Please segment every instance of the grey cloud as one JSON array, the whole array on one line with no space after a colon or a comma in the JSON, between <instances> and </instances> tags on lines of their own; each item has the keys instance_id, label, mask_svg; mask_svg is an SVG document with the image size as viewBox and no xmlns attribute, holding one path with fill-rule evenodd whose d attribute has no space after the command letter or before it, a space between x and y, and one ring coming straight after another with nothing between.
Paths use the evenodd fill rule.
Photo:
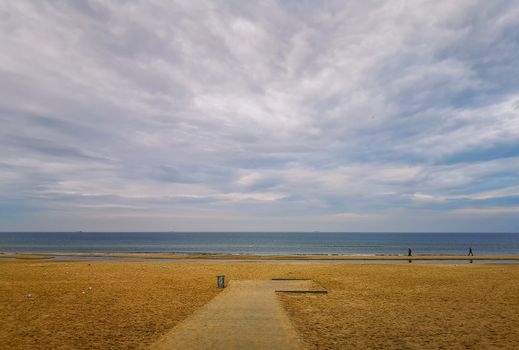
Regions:
<instances>
[{"instance_id":1,"label":"grey cloud","mask_svg":"<svg viewBox=\"0 0 519 350\"><path fill-rule=\"evenodd\" d=\"M23 149L29 153L39 153L47 156L56 157L61 159L74 158L93 161L106 161L107 159L86 154L86 153L78 149L67 147L45 140L34 138L15 136L7 136L4 140L8 143L13 144ZM23 156L24 152L22 151L21 155Z\"/></svg>"},{"instance_id":2,"label":"grey cloud","mask_svg":"<svg viewBox=\"0 0 519 350\"><path fill-rule=\"evenodd\" d=\"M161 224L168 228L168 212L178 212L191 219L194 230L203 218L221 225L227 218L242 215L257 223L264 217L275 217L281 229L299 216L331 218L336 228L354 218L384 222L385 213L395 209L402 218L417 204L409 196L415 193L444 195L476 193L493 180L492 187L515 185L499 174L518 170L513 146L519 136L516 102L519 94L516 80L519 20L517 6L507 1L408 2L378 1L329 1L322 3L301 1L237 2L186 1L133 3L82 1L17 1L0 4L0 92L0 136L2 164L0 186L24 191L4 191L2 199L26 201L21 207L35 204L43 211L59 207L60 201L70 203L70 221L85 222L96 205L110 213L110 204L121 218L125 209L159 215ZM498 152L512 148L507 161L481 156L490 145ZM436 217L453 214L435 207ZM113 227L107 218L98 222Z\"/></svg>"}]
</instances>

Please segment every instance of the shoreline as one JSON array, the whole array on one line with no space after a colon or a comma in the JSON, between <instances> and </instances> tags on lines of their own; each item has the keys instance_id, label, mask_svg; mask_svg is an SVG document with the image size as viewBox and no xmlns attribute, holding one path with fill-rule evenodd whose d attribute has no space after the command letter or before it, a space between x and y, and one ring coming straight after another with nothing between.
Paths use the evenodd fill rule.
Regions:
<instances>
[{"instance_id":1,"label":"shoreline","mask_svg":"<svg viewBox=\"0 0 519 350\"><path fill-rule=\"evenodd\" d=\"M352 255L330 254L300 254L268 255L240 254L212 253L46 253L34 252L14 253L0 252L0 260L48 260L63 261L59 258L69 258L74 261L74 258L109 259L127 259L150 260L158 259L163 260L205 260L248 261L330 261L437 261L443 261L447 260L454 261L519 261L519 255L488 255L472 256L450 255L417 255L413 256L397 255Z\"/></svg>"}]
</instances>

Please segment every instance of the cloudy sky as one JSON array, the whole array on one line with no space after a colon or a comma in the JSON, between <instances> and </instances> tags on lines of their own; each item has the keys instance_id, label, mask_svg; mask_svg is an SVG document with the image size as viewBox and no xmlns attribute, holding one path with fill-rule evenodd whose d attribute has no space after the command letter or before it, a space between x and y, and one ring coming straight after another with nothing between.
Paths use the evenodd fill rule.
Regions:
<instances>
[{"instance_id":1,"label":"cloudy sky","mask_svg":"<svg viewBox=\"0 0 519 350\"><path fill-rule=\"evenodd\" d=\"M188 230L421 231L519 231L519 1L414 1L135 1L16 1L0 2L0 230L149 230L153 231Z\"/></svg>"}]
</instances>

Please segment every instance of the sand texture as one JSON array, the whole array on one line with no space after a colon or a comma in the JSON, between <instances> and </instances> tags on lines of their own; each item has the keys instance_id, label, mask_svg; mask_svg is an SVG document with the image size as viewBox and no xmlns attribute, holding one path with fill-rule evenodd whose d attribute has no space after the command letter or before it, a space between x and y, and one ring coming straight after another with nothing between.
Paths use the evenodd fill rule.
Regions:
<instances>
[{"instance_id":1,"label":"sand texture","mask_svg":"<svg viewBox=\"0 0 519 350\"><path fill-rule=\"evenodd\" d=\"M213 275L205 272L201 266L189 265L176 266L156 263L70 263L0 262L0 348L5 349L132 349L145 348L161 334L169 330L179 321L185 318L217 295Z\"/></svg>"},{"instance_id":2,"label":"sand texture","mask_svg":"<svg viewBox=\"0 0 519 350\"><path fill-rule=\"evenodd\" d=\"M92 262L20 261L0 261L0 343L3 349L143 349L148 348L219 294L216 284L216 275L225 274L227 281L264 280L283 277L312 279L330 293L321 295L289 294L278 295L305 346L311 349L358 349L362 348L435 349L518 349L519 343L519 266L466 264L450 265L394 263L382 264L251 262Z\"/></svg>"},{"instance_id":3,"label":"sand texture","mask_svg":"<svg viewBox=\"0 0 519 350\"><path fill-rule=\"evenodd\" d=\"M317 278L332 292L325 296L282 296L291 318L311 349L519 349L519 266L421 265L410 266L403 264L388 265L382 264L378 266L349 265L345 266L334 266L323 270Z\"/></svg>"}]
</instances>

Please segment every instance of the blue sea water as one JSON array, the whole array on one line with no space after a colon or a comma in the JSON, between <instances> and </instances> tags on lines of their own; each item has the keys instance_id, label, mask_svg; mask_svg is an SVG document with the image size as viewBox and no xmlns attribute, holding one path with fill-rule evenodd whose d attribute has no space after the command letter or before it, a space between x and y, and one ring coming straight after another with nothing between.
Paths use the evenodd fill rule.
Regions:
<instances>
[{"instance_id":1,"label":"blue sea water","mask_svg":"<svg viewBox=\"0 0 519 350\"><path fill-rule=\"evenodd\" d=\"M109 253L113 252L124 253L146 252L153 253L219 253L268 255L273 254L336 254L359 255L405 255L410 246L415 254L466 255L470 246L477 255L519 255L519 233L378 233L302 232L133 232L4 232L0 234L0 252L71 253Z\"/></svg>"}]
</instances>

